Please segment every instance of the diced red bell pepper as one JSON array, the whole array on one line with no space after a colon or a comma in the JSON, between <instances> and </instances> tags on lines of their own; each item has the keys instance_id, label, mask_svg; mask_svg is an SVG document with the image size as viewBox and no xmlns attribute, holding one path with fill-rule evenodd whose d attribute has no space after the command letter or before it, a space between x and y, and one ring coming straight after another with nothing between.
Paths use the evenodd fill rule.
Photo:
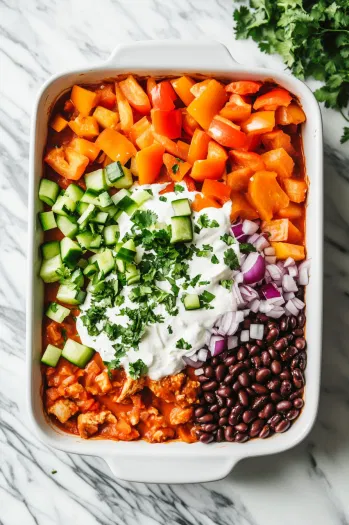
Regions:
<instances>
[{"instance_id":1,"label":"diced red bell pepper","mask_svg":"<svg viewBox=\"0 0 349 525\"><path fill-rule=\"evenodd\" d=\"M221 145L225 147L234 148L239 148L243 147L246 143L246 135L244 132L240 131L240 127L236 125L227 119L218 115L216 115L211 122L207 134L212 138Z\"/></svg>"},{"instance_id":2,"label":"diced red bell pepper","mask_svg":"<svg viewBox=\"0 0 349 525\"><path fill-rule=\"evenodd\" d=\"M112 110L115 108L116 101L116 97L113 84L107 84L102 87L96 91L97 97L97 99L96 104L97 104L106 108Z\"/></svg>"},{"instance_id":3,"label":"diced red bell pepper","mask_svg":"<svg viewBox=\"0 0 349 525\"><path fill-rule=\"evenodd\" d=\"M66 147L54 148L47 153L44 159L46 163L54 169L61 176L71 180L79 180L83 174L89 162L89 158L87 156L83 155L71 147Z\"/></svg>"},{"instance_id":4,"label":"diced red bell pepper","mask_svg":"<svg viewBox=\"0 0 349 525\"><path fill-rule=\"evenodd\" d=\"M292 97L288 91L284 89L280 88L276 88L258 97L253 104L253 109L258 110L262 108L266 110L276 110L280 106L287 106L292 102Z\"/></svg>"},{"instance_id":5,"label":"diced red bell pepper","mask_svg":"<svg viewBox=\"0 0 349 525\"><path fill-rule=\"evenodd\" d=\"M182 116L181 110L162 111L158 109L151 109L151 116L154 129L155 132L161 135L163 135L171 139L179 138L181 136Z\"/></svg>"},{"instance_id":6,"label":"diced red bell pepper","mask_svg":"<svg viewBox=\"0 0 349 525\"><path fill-rule=\"evenodd\" d=\"M241 127L244 132L250 134L263 134L272 131L275 125L275 111L257 111L259 112L252 113L250 117L245 121L241 123Z\"/></svg>"},{"instance_id":7,"label":"diced red bell pepper","mask_svg":"<svg viewBox=\"0 0 349 525\"><path fill-rule=\"evenodd\" d=\"M210 137L202 130L196 129L194 133L189 147L188 158L189 163L192 164L197 160L202 160L206 159L208 150L208 145L210 141Z\"/></svg>"},{"instance_id":8,"label":"diced red bell pepper","mask_svg":"<svg viewBox=\"0 0 349 525\"><path fill-rule=\"evenodd\" d=\"M146 131L151 128L151 124L149 119L147 119L149 118L145 116L139 120L135 123L134 123L129 132L129 137L132 141L135 145L137 140L145 131Z\"/></svg>"},{"instance_id":9,"label":"diced red bell pepper","mask_svg":"<svg viewBox=\"0 0 349 525\"><path fill-rule=\"evenodd\" d=\"M193 192L197 190L197 188L194 180L189 175L185 175L185 176L182 180L183 183L184 181L187 186L188 191Z\"/></svg>"},{"instance_id":10,"label":"diced red bell pepper","mask_svg":"<svg viewBox=\"0 0 349 525\"><path fill-rule=\"evenodd\" d=\"M210 159L218 159L222 160L226 162L228 158L228 155L226 149L219 144L213 140L210 140L208 146L207 158Z\"/></svg>"},{"instance_id":11,"label":"diced red bell pepper","mask_svg":"<svg viewBox=\"0 0 349 525\"><path fill-rule=\"evenodd\" d=\"M136 159L137 167L139 175L139 184L151 184L155 182L158 177L160 173L161 168L163 164L163 157L165 150L160 144L154 144L136 153Z\"/></svg>"},{"instance_id":12,"label":"diced red bell pepper","mask_svg":"<svg viewBox=\"0 0 349 525\"><path fill-rule=\"evenodd\" d=\"M290 202L288 206L284 208L279 210L276 215L277 218L288 218L294 220L302 219L304 215L304 208L301 204L293 203L295 202Z\"/></svg>"},{"instance_id":13,"label":"diced red bell pepper","mask_svg":"<svg viewBox=\"0 0 349 525\"><path fill-rule=\"evenodd\" d=\"M231 188L227 184L213 180L205 179L201 190L203 194L207 197L211 197L216 199L223 204L230 200Z\"/></svg>"},{"instance_id":14,"label":"diced red bell pepper","mask_svg":"<svg viewBox=\"0 0 349 525\"><path fill-rule=\"evenodd\" d=\"M194 180L203 182L206 179L210 179L217 180L221 178L223 174L225 167L225 161L219 160L205 159L207 160L196 160L193 165L191 173L191 176Z\"/></svg>"},{"instance_id":15,"label":"diced red bell pepper","mask_svg":"<svg viewBox=\"0 0 349 525\"><path fill-rule=\"evenodd\" d=\"M229 92L240 95L249 95L258 92L262 85L262 83L260 82L248 81L236 81L238 82L233 82L225 86L226 91Z\"/></svg>"},{"instance_id":16,"label":"diced red bell pepper","mask_svg":"<svg viewBox=\"0 0 349 525\"><path fill-rule=\"evenodd\" d=\"M252 105L246 102L241 96L237 94L233 94L230 98L226 105L224 106L220 112L221 116L230 120L238 122L241 122L247 119L251 115Z\"/></svg>"},{"instance_id":17,"label":"diced red bell pepper","mask_svg":"<svg viewBox=\"0 0 349 525\"><path fill-rule=\"evenodd\" d=\"M168 81L162 81L153 87L151 93L151 98L154 109L159 109L163 111L172 111L175 107L174 101L177 97L175 92L170 82Z\"/></svg>"},{"instance_id":18,"label":"diced red bell pepper","mask_svg":"<svg viewBox=\"0 0 349 525\"><path fill-rule=\"evenodd\" d=\"M194 95L191 92L191 88L195 85L195 81L187 76L182 76L182 77L172 80L171 79L171 83L174 89L178 96L187 107L194 99Z\"/></svg>"},{"instance_id":19,"label":"diced red bell pepper","mask_svg":"<svg viewBox=\"0 0 349 525\"><path fill-rule=\"evenodd\" d=\"M182 109L182 125L183 129L188 135L192 137L196 129L200 129L199 125L196 121L186 110L187 109Z\"/></svg>"},{"instance_id":20,"label":"diced red bell pepper","mask_svg":"<svg viewBox=\"0 0 349 525\"><path fill-rule=\"evenodd\" d=\"M151 107L150 102L148 96L141 86L133 76L134 75L129 75L126 79L120 82L119 83L120 88L128 101L132 107L136 109L139 113L144 114L149 114Z\"/></svg>"},{"instance_id":21,"label":"diced red bell pepper","mask_svg":"<svg viewBox=\"0 0 349 525\"><path fill-rule=\"evenodd\" d=\"M146 89L148 97L151 103L151 105L153 104L152 99L151 93L153 89L154 88L156 87L156 83L155 78L151 77L150 76L147 80L146 85Z\"/></svg>"},{"instance_id":22,"label":"diced red bell pepper","mask_svg":"<svg viewBox=\"0 0 349 525\"><path fill-rule=\"evenodd\" d=\"M189 144L180 140L178 140L176 144L177 148L177 154L176 156L185 161L189 160L188 159L189 148Z\"/></svg>"}]
</instances>

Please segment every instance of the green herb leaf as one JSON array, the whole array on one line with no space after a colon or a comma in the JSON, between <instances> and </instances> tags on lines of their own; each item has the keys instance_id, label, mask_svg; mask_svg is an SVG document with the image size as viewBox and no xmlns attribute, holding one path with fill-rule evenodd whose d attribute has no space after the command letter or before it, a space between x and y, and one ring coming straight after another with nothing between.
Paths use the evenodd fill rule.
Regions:
<instances>
[{"instance_id":1,"label":"green herb leaf","mask_svg":"<svg viewBox=\"0 0 349 525\"><path fill-rule=\"evenodd\" d=\"M214 228L219 227L219 223L215 220L210 220L207 214L202 214L199 218L197 222L197 225L195 225L194 230L196 233L200 233L200 231L204 228Z\"/></svg>"},{"instance_id":2,"label":"green herb leaf","mask_svg":"<svg viewBox=\"0 0 349 525\"><path fill-rule=\"evenodd\" d=\"M147 372L148 368L145 364L141 359L139 359L135 362L129 364L129 372L130 376L134 379L139 379L143 374L144 376Z\"/></svg>"},{"instance_id":3,"label":"green herb leaf","mask_svg":"<svg viewBox=\"0 0 349 525\"><path fill-rule=\"evenodd\" d=\"M228 290L231 291L234 281L230 279L226 279L228 280L222 280L220 281L220 285L224 287Z\"/></svg>"},{"instance_id":4,"label":"green herb leaf","mask_svg":"<svg viewBox=\"0 0 349 525\"><path fill-rule=\"evenodd\" d=\"M230 235L226 233L219 238L224 242L229 246L230 246L236 242L234 238Z\"/></svg>"},{"instance_id":5,"label":"green herb leaf","mask_svg":"<svg viewBox=\"0 0 349 525\"><path fill-rule=\"evenodd\" d=\"M169 334L173 334L173 330L170 324L169 326L168 324L167 329Z\"/></svg>"},{"instance_id":6,"label":"green herb leaf","mask_svg":"<svg viewBox=\"0 0 349 525\"><path fill-rule=\"evenodd\" d=\"M235 252L232 248L230 248L224 252L224 261L227 266L232 270L237 270L239 267L239 262L237 256Z\"/></svg>"},{"instance_id":7,"label":"green herb leaf","mask_svg":"<svg viewBox=\"0 0 349 525\"><path fill-rule=\"evenodd\" d=\"M50 305L50 307L53 312L57 312L58 308L58 304L56 302L52 302Z\"/></svg>"},{"instance_id":8,"label":"green herb leaf","mask_svg":"<svg viewBox=\"0 0 349 525\"><path fill-rule=\"evenodd\" d=\"M179 170L179 166L178 164L174 164L172 167L172 171L175 175Z\"/></svg>"},{"instance_id":9,"label":"green herb leaf","mask_svg":"<svg viewBox=\"0 0 349 525\"><path fill-rule=\"evenodd\" d=\"M183 349L188 350L192 348L192 345L187 342L182 338L178 340L176 344L176 348L181 349Z\"/></svg>"},{"instance_id":10,"label":"green herb leaf","mask_svg":"<svg viewBox=\"0 0 349 525\"><path fill-rule=\"evenodd\" d=\"M158 216L153 212L149 210L138 210L131 216L131 221L142 230L149 227L154 224L155 224L158 218Z\"/></svg>"},{"instance_id":11,"label":"green herb leaf","mask_svg":"<svg viewBox=\"0 0 349 525\"><path fill-rule=\"evenodd\" d=\"M160 195L159 200L163 202L167 202L167 198L165 196L161 196Z\"/></svg>"},{"instance_id":12,"label":"green herb leaf","mask_svg":"<svg viewBox=\"0 0 349 525\"><path fill-rule=\"evenodd\" d=\"M257 251L253 244L249 243L239 243L240 252L246 254Z\"/></svg>"},{"instance_id":13,"label":"green herb leaf","mask_svg":"<svg viewBox=\"0 0 349 525\"><path fill-rule=\"evenodd\" d=\"M341 144L343 144L349 140L349 127L345 127L344 126L343 133L340 140Z\"/></svg>"},{"instance_id":14,"label":"green herb leaf","mask_svg":"<svg viewBox=\"0 0 349 525\"><path fill-rule=\"evenodd\" d=\"M57 470L51 470L51 474L53 475L57 473Z\"/></svg>"},{"instance_id":15,"label":"green herb leaf","mask_svg":"<svg viewBox=\"0 0 349 525\"><path fill-rule=\"evenodd\" d=\"M178 184L176 184L175 183L174 188L175 193L181 193L185 191L185 189L182 185ZM179 166L178 165L174 165L177 166L177 172L179 168ZM176 173L175 171L174 173Z\"/></svg>"},{"instance_id":16,"label":"green herb leaf","mask_svg":"<svg viewBox=\"0 0 349 525\"><path fill-rule=\"evenodd\" d=\"M214 254L211 259L211 263L214 264L219 264L219 260L215 254Z\"/></svg>"}]
</instances>

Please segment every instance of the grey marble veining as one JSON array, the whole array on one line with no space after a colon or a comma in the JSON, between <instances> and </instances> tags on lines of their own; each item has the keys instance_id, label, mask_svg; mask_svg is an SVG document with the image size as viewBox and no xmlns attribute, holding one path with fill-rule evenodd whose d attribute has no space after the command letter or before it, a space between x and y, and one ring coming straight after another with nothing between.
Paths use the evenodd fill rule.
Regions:
<instances>
[{"instance_id":1,"label":"grey marble veining","mask_svg":"<svg viewBox=\"0 0 349 525\"><path fill-rule=\"evenodd\" d=\"M47 448L34 436L26 415L25 384L25 268L27 233L27 178L30 114L37 90L50 75L67 68L82 67L105 60L117 42L130 40L172 38L216 38L227 44L239 62L283 68L279 58L263 56L252 42L234 42L232 34L232 4L229 0L69 0L0 0L0 344L0 406L2 423L0 429L0 525L91 525L134 524L223 525L311 525L347 525L349 521L349 359L348 341L349 321L349 181L348 169L349 147L338 145L343 120L331 111L324 112L325 158L325 203L324 338L321 399L318 420L308 438L293 450L273 457L252 459L241 462L225 480L213 483L190 485L152 485L129 483L114 479L102 459L70 455Z\"/></svg>"}]
</instances>

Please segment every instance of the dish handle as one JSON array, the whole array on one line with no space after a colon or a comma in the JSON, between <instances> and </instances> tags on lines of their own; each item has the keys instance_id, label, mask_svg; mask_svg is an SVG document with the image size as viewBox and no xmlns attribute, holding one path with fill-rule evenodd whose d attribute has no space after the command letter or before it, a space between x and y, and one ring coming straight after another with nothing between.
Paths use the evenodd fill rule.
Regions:
<instances>
[{"instance_id":1,"label":"dish handle","mask_svg":"<svg viewBox=\"0 0 349 525\"><path fill-rule=\"evenodd\" d=\"M241 458L226 456L221 456L217 457L211 456L185 456L181 457L175 456L169 456L161 457L148 454L150 456L106 457L103 458L107 463L112 472L115 477L126 481L150 483L198 483L218 480L226 477Z\"/></svg>"},{"instance_id":2,"label":"dish handle","mask_svg":"<svg viewBox=\"0 0 349 525\"><path fill-rule=\"evenodd\" d=\"M230 53L227 47L218 41L204 40L191 41L175 40L150 40L148 41L138 41L121 44L116 47L107 61L108 66L126 67L128 71L141 70L151 70L178 69L184 71L188 70L199 71L210 71L218 68L229 69L233 65L237 63Z\"/></svg>"}]
</instances>

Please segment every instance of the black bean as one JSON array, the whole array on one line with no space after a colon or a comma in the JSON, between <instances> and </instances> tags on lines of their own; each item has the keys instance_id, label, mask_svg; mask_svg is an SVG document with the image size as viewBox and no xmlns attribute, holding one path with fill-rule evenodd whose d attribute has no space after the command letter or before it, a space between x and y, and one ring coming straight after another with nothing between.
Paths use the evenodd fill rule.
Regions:
<instances>
[{"instance_id":1,"label":"black bean","mask_svg":"<svg viewBox=\"0 0 349 525\"><path fill-rule=\"evenodd\" d=\"M285 337L283 337L274 342L274 349L279 352L280 352L286 348L287 346L288 341L287 340Z\"/></svg>"},{"instance_id":2,"label":"black bean","mask_svg":"<svg viewBox=\"0 0 349 525\"><path fill-rule=\"evenodd\" d=\"M259 383L265 383L271 375L271 373L270 369L266 368L262 368L256 372L256 381Z\"/></svg>"},{"instance_id":3,"label":"black bean","mask_svg":"<svg viewBox=\"0 0 349 525\"><path fill-rule=\"evenodd\" d=\"M201 425L202 430L205 432L211 433L212 432L216 430L217 430L218 426L216 424L210 423L209 424L205 424Z\"/></svg>"},{"instance_id":4,"label":"black bean","mask_svg":"<svg viewBox=\"0 0 349 525\"><path fill-rule=\"evenodd\" d=\"M215 381L211 381L207 382L202 385L202 389L205 391L209 391L216 390L218 387L218 383Z\"/></svg>"},{"instance_id":5,"label":"black bean","mask_svg":"<svg viewBox=\"0 0 349 525\"><path fill-rule=\"evenodd\" d=\"M283 332L287 331L289 326L289 318L285 316L286 317L281 318L280 325L280 330Z\"/></svg>"},{"instance_id":6,"label":"black bean","mask_svg":"<svg viewBox=\"0 0 349 525\"><path fill-rule=\"evenodd\" d=\"M234 376L230 374L227 374L229 375L225 375L227 376L225 377L223 382L226 384L231 385L235 380Z\"/></svg>"},{"instance_id":7,"label":"black bean","mask_svg":"<svg viewBox=\"0 0 349 525\"><path fill-rule=\"evenodd\" d=\"M234 431L232 427L231 426L227 426L225 429L224 434L226 440L232 442L230 441L234 441Z\"/></svg>"},{"instance_id":8,"label":"black bean","mask_svg":"<svg viewBox=\"0 0 349 525\"><path fill-rule=\"evenodd\" d=\"M239 381L235 381L233 385L232 386L233 389L236 394L242 387L240 382Z\"/></svg>"},{"instance_id":9,"label":"black bean","mask_svg":"<svg viewBox=\"0 0 349 525\"><path fill-rule=\"evenodd\" d=\"M291 402L287 400L282 400L284 401L280 401L276 406L276 410L279 412L285 412L289 411L292 407L292 402Z\"/></svg>"},{"instance_id":10,"label":"black bean","mask_svg":"<svg viewBox=\"0 0 349 525\"><path fill-rule=\"evenodd\" d=\"M246 390L241 389L238 393L238 397L240 402L243 406L247 407L249 403L249 397L246 391Z\"/></svg>"},{"instance_id":11,"label":"black bean","mask_svg":"<svg viewBox=\"0 0 349 525\"><path fill-rule=\"evenodd\" d=\"M237 359L236 356L232 355L230 355L224 360L224 364L229 367L230 366L235 364Z\"/></svg>"},{"instance_id":12,"label":"black bean","mask_svg":"<svg viewBox=\"0 0 349 525\"><path fill-rule=\"evenodd\" d=\"M214 417L212 414L206 414L202 416L198 418L197 417L197 422L200 423L209 423L213 421Z\"/></svg>"},{"instance_id":13,"label":"black bean","mask_svg":"<svg viewBox=\"0 0 349 525\"><path fill-rule=\"evenodd\" d=\"M283 419L281 415L279 414L275 414L275 415L271 417L268 421L268 422L272 429L275 429L276 425L278 425Z\"/></svg>"},{"instance_id":14,"label":"black bean","mask_svg":"<svg viewBox=\"0 0 349 525\"><path fill-rule=\"evenodd\" d=\"M230 398L226 399L226 406L229 408L233 408L235 404L235 399L233 398Z\"/></svg>"},{"instance_id":15,"label":"black bean","mask_svg":"<svg viewBox=\"0 0 349 525\"><path fill-rule=\"evenodd\" d=\"M246 365L245 364L241 362L242 363L238 363L232 366L230 370L229 368L229 373L233 375L235 377L237 377L242 371L246 369Z\"/></svg>"},{"instance_id":16,"label":"black bean","mask_svg":"<svg viewBox=\"0 0 349 525\"><path fill-rule=\"evenodd\" d=\"M219 417L223 417L228 416L230 412L229 408L226 407L219 410Z\"/></svg>"},{"instance_id":17,"label":"black bean","mask_svg":"<svg viewBox=\"0 0 349 525\"><path fill-rule=\"evenodd\" d=\"M239 432L246 432L248 429L248 425L242 422L235 425L235 430Z\"/></svg>"},{"instance_id":18,"label":"black bean","mask_svg":"<svg viewBox=\"0 0 349 525\"><path fill-rule=\"evenodd\" d=\"M271 363L270 367L273 374L277 375L280 374L280 373L282 369L280 362L276 360L273 360Z\"/></svg>"},{"instance_id":19,"label":"black bean","mask_svg":"<svg viewBox=\"0 0 349 525\"><path fill-rule=\"evenodd\" d=\"M261 350L258 345L254 345L250 348L249 355L251 357L255 357L259 355L261 351Z\"/></svg>"},{"instance_id":20,"label":"black bean","mask_svg":"<svg viewBox=\"0 0 349 525\"><path fill-rule=\"evenodd\" d=\"M270 356L273 360L278 360L280 359L280 355L279 354L273 347L269 347L268 350L268 352Z\"/></svg>"},{"instance_id":21,"label":"black bean","mask_svg":"<svg viewBox=\"0 0 349 525\"><path fill-rule=\"evenodd\" d=\"M295 409L293 409L286 413L286 415L287 419L291 421L295 419L299 416L299 410Z\"/></svg>"},{"instance_id":22,"label":"black bean","mask_svg":"<svg viewBox=\"0 0 349 525\"><path fill-rule=\"evenodd\" d=\"M222 386L217 390L217 394L222 397L225 398L231 397L233 393L232 389L228 386Z\"/></svg>"},{"instance_id":23,"label":"black bean","mask_svg":"<svg viewBox=\"0 0 349 525\"><path fill-rule=\"evenodd\" d=\"M297 324L297 320L295 316L290 316L289 322L289 326L291 330L294 330L296 328Z\"/></svg>"},{"instance_id":24,"label":"black bean","mask_svg":"<svg viewBox=\"0 0 349 525\"><path fill-rule=\"evenodd\" d=\"M259 321L263 324L267 323L269 320L269 319L266 315L262 313L258 313L257 316L258 321Z\"/></svg>"},{"instance_id":25,"label":"black bean","mask_svg":"<svg viewBox=\"0 0 349 525\"><path fill-rule=\"evenodd\" d=\"M295 345L298 350L304 350L306 346L306 342L304 338L304 337L299 337L295 339Z\"/></svg>"},{"instance_id":26,"label":"black bean","mask_svg":"<svg viewBox=\"0 0 349 525\"><path fill-rule=\"evenodd\" d=\"M252 409L255 410L260 410L267 404L269 400L269 396L263 395L261 396L255 397L255 398L252 404Z\"/></svg>"},{"instance_id":27,"label":"black bean","mask_svg":"<svg viewBox=\"0 0 349 525\"><path fill-rule=\"evenodd\" d=\"M205 400L210 404L215 403L216 399L216 397L214 393L212 392L205 392L204 395Z\"/></svg>"},{"instance_id":28,"label":"black bean","mask_svg":"<svg viewBox=\"0 0 349 525\"><path fill-rule=\"evenodd\" d=\"M303 313L299 313L297 317L297 324L299 328L303 328L305 324L305 315Z\"/></svg>"},{"instance_id":29,"label":"black bean","mask_svg":"<svg viewBox=\"0 0 349 525\"><path fill-rule=\"evenodd\" d=\"M225 377L227 373L228 369L227 368L224 364L219 364L221 365L218 365L215 371L215 374L217 381L222 382Z\"/></svg>"},{"instance_id":30,"label":"black bean","mask_svg":"<svg viewBox=\"0 0 349 525\"><path fill-rule=\"evenodd\" d=\"M248 351L245 347L241 346L238 351L236 356L238 361L242 361L246 358L248 354Z\"/></svg>"},{"instance_id":31,"label":"black bean","mask_svg":"<svg viewBox=\"0 0 349 525\"><path fill-rule=\"evenodd\" d=\"M267 438L270 434L270 429L269 425L264 425L264 426L260 432L259 435L260 438L263 439Z\"/></svg>"},{"instance_id":32,"label":"black bean","mask_svg":"<svg viewBox=\"0 0 349 525\"><path fill-rule=\"evenodd\" d=\"M221 442L224 441L224 430L223 428L219 428L216 435L216 440L217 442Z\"/></svg>"},{"instance_id":33,"label":"black bean","mask_svg":"<svg viewBox=\"0 0 349 525\"><path fill-rule=\"evenodd\" d=\"M245 371L238 376L238 379L241 385L246 388L247 387L251 384L251 381L249 376L247 372Z\"/></svg>"},{"instance_id":34,"label":"black bean","mask_svg":"<svg viewBox=\"0 0 349 525\"><path fill-rule=\"evenodd\" d=\"M296 368L297 369L292 370L292 376L293 382L296 388L302 388L304 384L304 378L303 374L301 370Z\"/></svg>"},{"instance_id":35,"label":"black bean","mask_svg":"<svg viewBox=\"0 0 349 525\"><path fill-rule=\"evenodd\" d=\"M282 400L282 396L276 392L272 392L270 395L270 399L275 403L277 403Z\"/></svg>"},{"instance_id":36,"label":"black bean","mask_svg":"<svg viewBox=\"0 0 349 525\"><path fill-rule=\"evenodd\" d=\"M243 322L243 328L245 329L249 329L252 322L251 319L247 318L245 318Z\"/></svg>"},{"instance_id":37,"label":"black bean","mask_svg":"<svg viewBox=\"0 0 349 525\"><path fill-rule=\"evenodd\" d=\"M237 433L235 436L235 442L243 443L249 440L249 436L247 434L243 433Z\"/></svg>"},{"instance_id":38,"label":"black bean","mask_svg":"<svg viewBox=\"0 0 349 525\"><path fill-rule=\"evenodd\" d=\"M212 434L208 433L202 433L199 438L200 442L207 444L212 442L214 440L214 436Z\"/></svg>"},{"instance_id":39,"label":"black bean","mask_svg":"<svg viewBox=\"0 0 349 525\"><path fill-rule=\"evenodd\" d=\"M215 403L216 404L211 405L209 409L210 412L213 413L217 413L219 410L219 405Z\"/></svg>"},{"instance_id":40,"label":"black bean","mask_svg":"<svg viewBox=\"0 0 349 525\"><path fill-rule=\"evenodd\" d=\"M228 424L228 417L221 417L220 419L219 417L218 424L220 427L225 426Z\"/></svg>"},{"instance_id":41,"label":"black bean","mask_svg":"<svg viewBox=\"0 0 349 525\"><path fill-rule=\"evenodd\" d=\"M253 365L256 369L258 369L262 366L262 362L260 357L259 356L255 356L251 358L251 361Z\"/></svg>"},{"instance_id":42,"label":"black bean","mask_svg":"<svg viewBox=\"0 0 349 525\"><path fill-rule=\"evenodd\" d=\"M197 418L201 417L205 414L206 410L207 409L203 407L199 407L195 409L194 414L195 418Z\"/></svg>"},{"instance_id":43,"label":"black bean","mask_svg":"<svg viewBox=\"0 0 349 525\"><path fill-rule=\"evenodd\" d=\"M263 340L256 340L256 344L261 348L262 348L266 345L265 344Z\"/></svg>"},{"instance_id":44,"label":"black bean","mask_svg":"<svg viewBox=\"0 0 349 525\"><path fill-rule=\"evenodd\" d=\"M204 375L199 375L201 376L197 376L197 380L201 383L207 382L210 379L208 378Z\"/></svg>"},{"instance_id":45,"label":"black bean","mask_svg":"<svg viewBox=\"0 0 349 525\"><path fill-rule=\"evenodd\" d=\"M213 367L208 365L204 367L204 375L209 378L213 378L215 374L214 375L214 371Z\"/></svg>"},{"instance_id":46,"label":"black bean","mask_svg":"<svg viewBox=\"0 0 349 525\"><path fill-rule=\"evenodd\" d=\"M262 429L264 425L264 421L261 419L257 419L252 423L249 434L251 438L257 437Z\"/></svg>"},{"instance_id":47,"label":"black bean","mask_svg":"<svg viewBox=\"0 0 349 525\"><path fill-rule=\"evenodd\" d=\"M257 413L253 410L247 410L243 413L242 418L243 422L247 424L251 423L253 421L257 418Z\"/></svg>"},{"instance_id":48,"label":"black bean","mask_svg":"<svg viewBox=\"0 0 349 525\"><path fill-rule=\"evenodd\" d=\"M266 337L266 340L268 344L275 342L279 335L279 329L276 327L274 327L270 329Z\"/></svg>"},{"instance_id":49,"label":"black bean","mask_svg":"<svg viewBox=\"0 0 349 525\"><path fill-rule=\"evenodd\" d=\"M262 362L265 367L269 367L271 363L271 358L269 353L265 350L261 353L261 358Z\"/></svg>"},{"instance_id":50,"label":"black bean","mask_svg":"<svg viewBox=\"0 0 349 525\"><path fill-rule=\"evenodd\" d=\"M290 426L291 422L286 419L284 420L283 420L275 426L274 430L278 433L282 433L286 431Z\"/></svg>"},{"instance_id":51,"label":"black bean","mask_svg":"<svg viewBox=\"0 0 349 525\"><path fill-rule=\"evenodd\" d=\"M300 398L295 398L293 402L293 406L297 409L301 409L303 407L304 403L302 399Z\"/></svg>"},{"instance_id":52,"label":"black bean","mask_svg":"<svg viewBox=\"0 0 349 525\"><path fill-rule=\"evenodd\" d=\"M254 384L253 384L251 388L254 390L257 395L263 395L268 394L268 389L266 386L256 383Z\"/></svg>"},{"instance_id":53,"label":"black bean","mask_svg":"<svg viewBox=\"0 0 349 525\"><path fill-rule=\"evenodd\" d=\"M261 412L259 416L263 419L269 419L274 415L275 411L275 407L273 403L268 403Z\"/></svg>"},{"instance_id":54,"label":"black bean","mask_svg":"<svg viewBox=\"0 0 349 525\"><path fill-rule=\"evenodd\" d=\"M218 395L216 395L217 404L221 407L224 407L226 404L226 399Z\"/></svg>"},{"instance_id":55,"label":"black bean","mask_svg":"<svg viewBox=\"0 0 349 525\"><path fill-rule=\"evenodd\" d=\"M288 397L292 391L292 385L290 381L289 380L285 380L281 382L280 393L282 397Z\"/></svg>"},{"instance_id":56,"label":"black bean","mask_svg":"<svg viewBox=\"0 0 349 525\"><path fill-rule=\"evenodd\" d=\"M279 376L282 381L289 381L291 378L292 377L290 371L288 369L284 369L280 374Z\"/></svg>"},{"instance_id":57,"label":"black bean","mask_svg":"<svg viewBox=\"0 0 349 525\"><path fill-rule=\"evenodd\" d=\"M240 417L241 416L234 415L230 415L228 419L229 424L233 426L234 426L239 423Z\"/></svg>"},{"instance_id":58,"label":"black bean","mask_svg":"<svg viewBox=\"0 0 349 525\"><path fill-rule=\"evenodd\" d=\"M251 387L246 387L246 389L245 389L247 393L251 396L254 396L255 394L255 393Z\"/></svg>"},{"instance_id":59,"label":"black bean","mask_svg":"<svg viewBox=\"0 0 349 525\"><path fill-rule=\"evenodd\" d=\"M297 328L293 330L292 333L295 337L300 337L304 335L304 330L301 328Z\"/></svg>"},{"instance_id":60,"label":"black bean","mask_svg":"<svg viewBox=\"0 0 349 525\"><path fill-rule=\"evenodd\" d=\"M213 357L211 360L211 364L214 366L217 366L218 365L220 361L219 357Z\"/></svg>"}]
</instances>

